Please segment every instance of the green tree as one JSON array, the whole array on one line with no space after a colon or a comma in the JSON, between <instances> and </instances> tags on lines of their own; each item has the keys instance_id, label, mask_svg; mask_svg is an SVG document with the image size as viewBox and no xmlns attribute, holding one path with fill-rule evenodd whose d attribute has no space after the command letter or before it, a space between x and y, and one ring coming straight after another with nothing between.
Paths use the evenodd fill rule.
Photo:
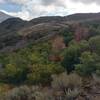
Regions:
<instances>
[{"instance_id":1,"label":"green tree","mask_svg":"<svg viewBox=\"0 0 100 100\"><path fill-rule=\"evenodd\" d=\"M0 74L1 81L4 82L16 84L18 84L24 81L25 77L24 69L21 68L13 64L7 64Z\"/></svg>"},{"instance_id":2,"label":"green tree","mask_svg":"<svg viewBox=\"0 0 100 100\"><path fill-rule=\"evenodd\" d=\"M99 55L100 55L100 35L97 35L97 36L90 38L89 42L91 50Z\"/></svg>"},{"instance_id":3,"label":"green tree","mask_svg":"<svg viewBox=\"0 0 100 100\"><path fill-rule=\"evenodd\" d=\"M51 76L53 74L58 74L63 72L64 71L62 67L58 66L57 66L54 64L50 64L46 65L42 64L34 64L30 69L28 76L27 74L28 83L35 84L46 84L50 83L52 79Z\"/></svg>"},{"instance_id":4,"label":"green tree","mask_svg":"<svg viewBox=\"0 0 100 100\"><path fill-rule=\"evenodd\" d=\"M74 65L78 63L79 63L80 49L80 47L76 45L72 45L66 49L63 61L61 63L62 65L67 71L69 73L74 70L75 66Z\"/></svg>"},{"instance_id":5,"label":"green tree","mask_svg":"<svg viewBox=\"0 0 100 100\"><path fill-rule=\"evenodd\" d=\"M72 35L74 34L70 32L68 33L63 33L64 38L64 42L66 45L72 40L74 35Z\"/></svg>"},{"instance_id":6,"label":"green tree","mask_svg":"<svg viewBox=\"0 0 100 100\"><path fill-rule=\"evenodd\" d=\"M80 58L80 64L77 64L75 69L77 73L83 76L91 75L93 72L94 74L98 66L97 62L98 64L98 56L94 53L89 52L86 52L82 53L82 54Z\"/></svg>"}]
</instances>

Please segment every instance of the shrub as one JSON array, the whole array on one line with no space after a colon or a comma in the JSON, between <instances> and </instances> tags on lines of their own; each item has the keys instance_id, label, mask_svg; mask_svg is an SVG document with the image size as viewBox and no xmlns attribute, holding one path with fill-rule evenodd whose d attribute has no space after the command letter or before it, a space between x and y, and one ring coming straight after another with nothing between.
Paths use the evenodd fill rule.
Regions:
<instances>
[{"instance_id":1,"label":"shrub","mask_svg":"<svg viewBox=\"0 0 100 100\"><path fill-rule=\"evenodd\" d=\"M55 75L51 77L53 77L52 86L54 89L61 90L65 91L65 92L69 89L80 88L82 83L82 80L77 74L73 73L69 75L65 74L67 73L63 73L59 75Z\"/></svg>"},{"instance_id":2,"label":"shrub","mask_svg":"<svg viewBox=\"0 0 100 100\"><path fill-rule=\"evenodd\" d=\"M61 74L58 76L59 75L54 75L53 77L52 86L55 91L62 91L63 93L64 94L60 95L61 99L63 96L64 98L60 100L67 100L65 99L70 100L76 99L74 98L76 97L80 94L81 90L82 81L81 77L74 73L73 73L69 75L65 74L67 73L63 73Z\"/></svg>"},{"instance_id":3,"label":"shrub","mask_svg":"<svg viewBox=\"0 0 100 100\"><path fill-rule=\"evenodd\" d=\"M26 86L21 86L8 91L9 92L7 92L0 97L0 100L55 100L52 94L51 95L49 91L45 91L43 92L40 87L36 86L34 86L30 87L25 85Z\"/></svg>"},{"instance_id":4,"label":"shrub","mask_svg":"<svg viewBox=\"0 0 100 100\"><path fill-rule=\"evenodd\" d=\"M80 93L80 91L76 88L72 90L70 89L69 88L65 95L65 98L68 100L72 100L76 99L76 98Z\"/></svg>"},{"instance_id":5,"label":"shrub","mask_svg":"<svg viewBox=\"0 0 100 100\"><path fill-rule=\"evenodd\" d=\"M41 92L43 91L39 92L39 91L35 93L35 100L55 100L53 96L54 95L49 94L51 93L46 91L47 92Z\"/></svg>"},{"instance_id":6,"label":"shrub","mask_svg":"<svg viewBox=\"0 0 100 100\"><path fill-rule=\"evenodd\" d=\"M96 74L92 74L92 75L94 82L99 83L100 85L100 76L99 76Z\"/></svg>"},{"instance_id":7,"label":"shrub","mask_svg":"<svg viewBox=\"0 0 100 100\"><path fill-rule=\"evenodd\" d=\"M20 86L19 88L15 88L9 91L3 95L1 96L0 100L35 100L35 92L38 91L38 87L30 87L30 88L27 86Z\"/></svg>"}]
</instances>

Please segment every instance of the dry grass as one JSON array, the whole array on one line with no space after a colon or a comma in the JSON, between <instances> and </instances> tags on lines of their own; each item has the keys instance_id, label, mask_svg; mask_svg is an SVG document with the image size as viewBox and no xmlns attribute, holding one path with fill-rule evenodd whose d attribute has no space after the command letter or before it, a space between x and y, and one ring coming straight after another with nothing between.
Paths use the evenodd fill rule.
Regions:
<instances>
[{"instance_id":1,"label":"dry grass","mask_svg":"<svg viewBox=\"0 0 100 100\"><path fill-rule=\"evenodd\" d=\"M53 77L52 86L54 89L58 89L69 88L76 88L74 87L78 88L81 87L82 83L82 81L81 77L74 73L69 75L65 74L67 73L63 73L61 74L58 76L59 75L54 75Z\"/></svg>"}]
</instances>

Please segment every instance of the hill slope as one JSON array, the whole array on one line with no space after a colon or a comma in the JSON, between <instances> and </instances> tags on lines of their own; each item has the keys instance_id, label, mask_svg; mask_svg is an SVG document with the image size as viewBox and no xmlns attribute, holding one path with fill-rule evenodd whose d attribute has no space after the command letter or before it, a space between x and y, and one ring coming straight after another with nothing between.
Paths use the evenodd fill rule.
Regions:
<instances>
[{"instance_id":1,"label":"hill slope","mask_svg":"<svg viewBox=\"0 0 100 100\"><path fill-rule=\"evenodd\" d=\"M65 17L67 20L72 21L87 21L96 20L100 20L100 13L77 13L75 14L69 15Z\"/></svg>"},{"instance_id":2,"label":"hill slope","mask_svg":"<svg viewBox=\"0 0 100 100\"><path fill-rule=\"evenodd\" d=\"M31 20L32 21L25 21L18 18L10 18L1 23L0 24L0 49L9 48L18 48L26 46L26 44L28 44L31 42L29 41L34 42L37 40L40 40L42 37L44 40L44 37L48 37L48 38L56 34L60 34L61 33L65 30L67 31L69 26L73 25L73 23L75 27L76 25L76 23L81 23L79 22L83 23L84 21L84 25L87 23L91 23L91 21L93 25L94 22L99 22L100 20L100 13L85 13L81 14L82 13L78 14L75 14L63 17L58 16L54 16L48 17L48 16L36 18ZM82 32L81 34L83 34ZM22 45L23 44L25 45Z\"/></svg>"}]
</instances>

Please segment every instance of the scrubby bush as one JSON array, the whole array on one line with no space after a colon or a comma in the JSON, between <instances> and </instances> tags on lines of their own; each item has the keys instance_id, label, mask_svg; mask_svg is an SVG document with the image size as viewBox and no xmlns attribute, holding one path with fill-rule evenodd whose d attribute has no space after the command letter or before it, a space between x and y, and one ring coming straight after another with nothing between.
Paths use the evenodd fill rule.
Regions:
<instances>
[{"instance_id":1,"label":"scrubby bush","mask_svg":"<svg viewBox=\"0 0 100 100\"><path fill-rule=\"evenodd\" d=\"M49 91L42 92L41 87L35 86L31 86L31 87L24 85L26 86L23 86L17 87L11 90L10 90L2 95L0 96L0 100L55 100L52 94L51 95Z\"/></svg>"},{"instance_id":2,"label":"scrubby bush","mask_svg":"<svg viewBox=\"0 0 100 100\"><path fill-rule=\"evenodd\" d=\"M64 74L60 74L58 77L58 75L54 75L53 77L52 86L55 91L62 91L63 93L64 99L60 99L63 100L67 100L65 99L69 100L73 100L76 96L78 96L81 91L82 80L81 77L76 74L72 73L73 74L67 75L66 73L62 73Z\"/></svg>"},{"instance_id":3,"label":"scrubby bush","mask_svg":"<svg viewBox=\"0 0 100 100\"><path fill-rule=\"evenodd\" d=\"M50 92L45 91L47 92L41 92L43 91L39 92L39 91L35 93L35 100L55 100L54 96L51 94L50 93Z\"/></svg>"},{"instance_id":4,"label":"scrubby bush","mask_svg":"<svg viewBox=\"0 0 100 100\"><path fill-rule=\"evenodd\" d=\"M100 85L100 76L99 76L96 74L92 74L92 75L94 82L99 83Z\"/></svg>"},{"instance_id":5,"label":"scrubby bush","mask_svg":"<svg viewBox=\"0 0 100 100\"><path fill-rule=\"evenodd\" d=\"M35 100L35 92L39 91L38 90L38 87L31 87L25 86L22 86L18 87L8 91L8 92L3 95L2 95L0 100Z\"/></svg>"},{"instance_id":6,"label":"scrubby bush","mask_svg":"<svg viewBox=\"0 0 100 100\"><path fill-rule=\"evenodd\" d=\"M80 93L80 91L76 88L72 90L70 89L66 92L65 97L67 100L73 100L77 98L77 97Z\"/></svg>"},{"instance_id":7,"label":"scrubby bush","mask_svg":"<svg viewBox=\"0 0 100 100\"><path fill-rule=\"evenodd\" d=\"M65 72L59 75L53 75L52 78L53 76L52 87L55 89L61 89L61 90L65 89L65 92L69 87L71 89L81 87L82 81L81 77L76 74L73 73L69 75L68 76L66 72Z\"/></svg>"}]
</instances>

